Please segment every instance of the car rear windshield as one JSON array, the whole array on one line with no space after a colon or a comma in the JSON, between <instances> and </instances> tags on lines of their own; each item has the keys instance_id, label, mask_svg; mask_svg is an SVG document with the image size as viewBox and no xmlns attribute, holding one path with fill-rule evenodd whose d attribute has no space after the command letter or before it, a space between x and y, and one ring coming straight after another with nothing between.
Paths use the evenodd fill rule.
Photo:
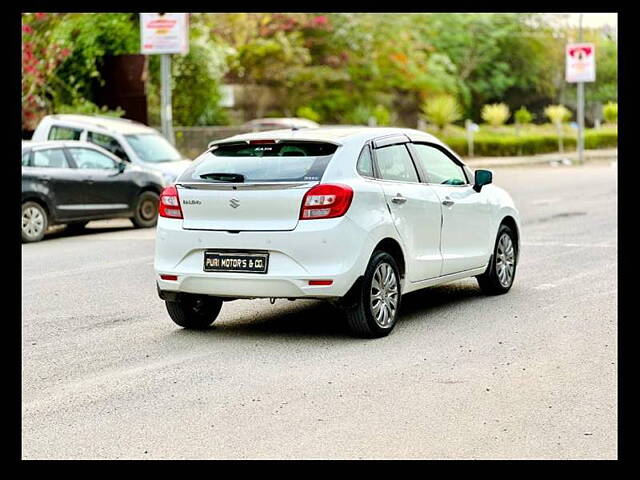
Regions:
<instances>
[{"instance_id":1,"label":"car rear windshield","mask_svg":"<svg viewBox=\"0 0 640 480\"><path fill-rule=\"evenodd\" d=\"M222 144L215 146L197 161L181 176L180 180L220 182L274 182L297 181L319 181L337 148L334 144L318 142L295 142L263 143Z\"/></svg>"}]
</instances>

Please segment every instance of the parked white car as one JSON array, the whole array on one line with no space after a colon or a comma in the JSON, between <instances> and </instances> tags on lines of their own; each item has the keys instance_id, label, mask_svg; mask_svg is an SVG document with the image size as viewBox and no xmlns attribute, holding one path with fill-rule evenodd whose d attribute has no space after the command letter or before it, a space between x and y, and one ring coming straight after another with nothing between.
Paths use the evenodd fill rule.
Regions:
<instances>
[{"instance_id":1,"label":"parked white car","mask_svg":"<svg viewBox=\"0 0 640 480\"><path fill-rule=\"evenodd\" d=\"M331 300L344 309L351 330L360 337L386 336L397 322L402 294L475 275L482 290L490 295L508 292L514 280L519 250L519 214L509 194L493 184L491 171L477 169L474 174L453 151L432 135L411 129L353 127L271 131L239 135L216 142L161 194L154 263L159 295L165 302L170 316L178 325L188 328L205 328L215 320L224 301L241 298L314 298Z\"/></svg>"},{"instance_id":2,"label":"parked white car","mask_svg":"<svg viewBox=\"0 0 640 480\"><path fill-rule=\"evenodd\" d=\"M31 139L35 141L58 140L78 140L90 142L100 146L126 161L139 166L146 170L154 171L162 175L166 185L173 183L177 176L181 173L191 164L191 160L186 159L156 130L141 123L130 120L113 117L66 114L46 115L39 123Z\"/></svg>"}]
</instances>

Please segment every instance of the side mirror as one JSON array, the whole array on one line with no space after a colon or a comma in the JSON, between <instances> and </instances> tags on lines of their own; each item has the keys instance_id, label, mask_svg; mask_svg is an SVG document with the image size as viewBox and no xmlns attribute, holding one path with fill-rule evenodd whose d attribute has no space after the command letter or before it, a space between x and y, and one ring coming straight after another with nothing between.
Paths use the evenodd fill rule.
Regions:
<instances>
[{"instance_id":1,"label":"side mirror","mask_svg":"<svg viewBox=\"0 0 640 480\"><path fill-rule=\"evenodd\" d=\"M474 183L473 187L476 192L480 192L483 186L492 183L492 172L489 170L476 170L474 176Z\"/></svg>"},{"instance_id":2,"label":"side mirror","mask_svg":"<svg viewBox=\"0 0 640 480\"><path fill-rule=\"evenodd\" d=\"M117 168L119 173L123 173L125 171L126 167L126 165L124 161L122 161L117 163Z\"/></svg>"}]
</instances>

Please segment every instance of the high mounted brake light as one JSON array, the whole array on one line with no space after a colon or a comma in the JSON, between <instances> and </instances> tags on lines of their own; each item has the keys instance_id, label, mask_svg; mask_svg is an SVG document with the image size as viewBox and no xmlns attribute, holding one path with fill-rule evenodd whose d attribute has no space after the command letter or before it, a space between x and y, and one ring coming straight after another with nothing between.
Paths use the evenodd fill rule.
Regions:
<instances>
[{"instance_id":1,"label":"high mounted brake light","mask_svg":"<svg viewBox=\"0 0 640 480\"><path fill-rule=\"evenodd\" d=\"M276 142L275 140L271 139L260 139L256 140L251 140L250 139L249 144L275 144Z\"/></svg>"},{"instance_id":2,"label":"high mounted brake light","mask_svg":"<svg viewBox=\"0 0 640 480\"><path fill-rule=\"evenodd\" d=\"M299 220L322 219L340 217L346 213L351 203L353 196L353 192L352 188L346 185L336 184L320 184L308 190L303 199Z\"/></svg>"},{"instance_id":3,"label":"high mounted brake light","mask_svg":"<svg viewBox=\"0 0 640 480\"><path fill-rule=\"evenodd\" d=\"M163 189L160 196L159 207L159 216L167 218L182 219L183 215L180 204L178 193L176 188L173 184Z\"/></svg>"}]
</instances>

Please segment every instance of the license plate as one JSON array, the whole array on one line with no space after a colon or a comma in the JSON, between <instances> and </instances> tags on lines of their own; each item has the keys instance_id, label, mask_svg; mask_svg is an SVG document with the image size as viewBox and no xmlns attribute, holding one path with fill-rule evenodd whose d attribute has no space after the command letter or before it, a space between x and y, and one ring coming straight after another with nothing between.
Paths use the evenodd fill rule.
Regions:
<instances>
[{"instance_id":1,"label":"license plate","mask_svg":"<svg viewBox=\"0 0 640 480\"><path fill-rule=\"evenodd\" d=\"M249 253L210 251L205 251L204 256L204 271L209 272L233 272L256 273L267 273L269 253L257 253L253 252Z\"/></svg>"}]
</instances>

